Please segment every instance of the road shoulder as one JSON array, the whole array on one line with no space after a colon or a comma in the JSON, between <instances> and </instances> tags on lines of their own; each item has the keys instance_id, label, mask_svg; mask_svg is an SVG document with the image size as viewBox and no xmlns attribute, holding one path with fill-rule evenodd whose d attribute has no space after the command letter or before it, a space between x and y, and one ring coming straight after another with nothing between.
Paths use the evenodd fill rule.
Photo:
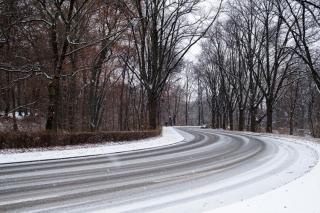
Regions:
<instances>
[{"instance_id":1,"label":"road shoulder","mask_svg":"<svg viewBox=\"0 0 320 213\"><path fill-rule=\"evenodd\" d=\"M172 127L163 127L162 134L158 137L127 142L111 142L99 144L92 144L71 146L59 147L55 147L47 149L31 149L27 151L17 150L14 149L10 150L0 150L0 164L9 163L25 162L27 161L46 160L77 157L107 154L145 149L171 145L180 142L184 141L184 138L177 130Z\"/></svg>"}]
</instances>

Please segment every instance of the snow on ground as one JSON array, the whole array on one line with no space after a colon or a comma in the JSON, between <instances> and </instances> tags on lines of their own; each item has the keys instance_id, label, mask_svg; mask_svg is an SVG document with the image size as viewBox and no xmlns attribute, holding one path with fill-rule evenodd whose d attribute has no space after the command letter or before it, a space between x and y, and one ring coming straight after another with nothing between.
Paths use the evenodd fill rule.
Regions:
<instances>
[{"instance_id":1,"label":"snow on ground","mask_svg":"<svg viewBox=\"0 0 320 213\"><path fill-rule=\"evenodd\" d=\"M244 132L234 132L224 131L227 133L231 133L256 137L257 136L268 143L277 144L280 152L268 163L252 174L252 171L239 176L235 175L233 179L227 179L220 183L211 183L211 185L205 185L195 190L188 191L184 194L179 194L178 198L185 197L185 202L181 202L174 208L169 208L175 212L194 212L217 213L231 213L235 212L256 213L320 213L320 206L318 201L320 196L320 166L319 162L320 148L320 143L314 143L315 139L305 139L300 137ZM120 143L80 146L58 147L53 150L33 150L23 153L9 153L9 151L0 153L0 163L4 163L51 159L84 156L128 151L151 148L161 146L165 146L185 140L192 140L193 136L170 127L163 128L162 136L150 139L135 141L128 143ZM221 190L228 189L228 187L234 189L229 192L227 190L224 195L219 193L208 197L204 196L199 200L188 200L187 197L191 197L195 194L204 195L213 190ZM287 161L293 162L275 176L270 172L274 171L273 167L277 168L277 164L285 166ZM258 176L256 182L252 182L253 176ZM267 178L259 180L259 174ZM165 208L157 212L168 212ZM160 202L158 196L153 202ZM152 204L152 200L148 200L148 204ZM237 181L242 183L237 187ZM252 183L244 186L245 182ZM269 174L264 174L270 170ZM171 200L173 195L169 195ZM274 185L275 181L279 184Z\"/></svg>"},{"instance_id":2,"label":"snow on ground","mask_svg":"<svg viewBox=\"0 0 320 213\"><path fill-rule=\"evenodd\" d=\"M21 162L39 160L43 160L65 158L94 155L106 154L120 152L152 148L161 146L165 146L179 142L183 141L184 137L180 134L172 127L163 127L162 134L161 136L152 138L134 141L126 142L118 142L101 144L91 145L93 144L73 146L60 147L56 147L49 149L31 149L26 152L21 152L21 150L2 150L0 153L0 163L6 163Z\"/></svg>"},{"instance_id":3,"label":"snow on ground","mask_svg":"<svg viewBox=\"0 0 320 213\"><path fill-rule=\"evenodd\" d=\"M319 145L306 141L301 138L287 137L274 135L247 133L238 133L246 141L252 136L258 136L259 139L267 143L269 148L266 154L255 161L251 161L230 173L226 170L227 174L226 177L214 179L214 173L212 176L208 175L202 179L201 176L193 182L186 182L180 185L175 185L175 192L165 193L162 190L153 197L151 193L149 199L142 199L141 201L129 203L109 209L108 212L152 212L156 213L177 212L194 213L194 212L217 213L288 213L320 213L320 207L317 200L320 194L319 180L319 159L320 149ZM236 132L200 130L207 134L216 134L220 135L220 142L228 140L224 133L237 135ZM186 140L192 140L192 136L187 134L183 134ZM95 211L96 212L104 212L104 209Z\"/></svg>"},{"instance_id":4,"label":"snow on ground","mask_svg":"<svg viewBox=\"0 0 320 213\"><path fill-rule=\"evenodd\" d=\"M19 112L15 112L15 115L16 119L20 120L26 116L24 112L22 112L20 116ZM8 117L13 118L13 113L8 113ZM0 116L4 116L5 114L5 112L0 112Z\"/></svg>"},{"instance_id":5,"label":"snow on ground","mask_svg":"<svg viewBox=\"0 0 320 213\"><path fill-rule=\"evenodd\" d=\"M319 213L320 211L319 199L320 195L320 165L319 161L320 149L320 144L318 139L308 139L299 137L291 136L269 134L251 133L248 132L245 134L257 136L257 135L274 140L279 139L289 143L302 144L316 150L318 154L317 158L318 162L311 171L291 182L261 195L260 195L247 199L219 208L207 211L204 213L231 213L236 212L243 213L241 212L250 213L315 213Z\"/></svg>"}]
</instances>

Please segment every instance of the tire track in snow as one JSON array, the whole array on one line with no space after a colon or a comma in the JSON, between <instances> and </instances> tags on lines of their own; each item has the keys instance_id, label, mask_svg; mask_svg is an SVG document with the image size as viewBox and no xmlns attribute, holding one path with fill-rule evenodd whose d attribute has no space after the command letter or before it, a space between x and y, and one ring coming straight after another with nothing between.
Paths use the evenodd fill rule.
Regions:
<instances>
[{"instance_id":1,"label":"tire track in snow","mask_svg":"<svg viewBox=\"0 0 320 213\"><path fill-rule=\"evenodd\" d=\"M287 145L277 145L265 139L261 140L257 137L207 130L202 130L191 128L180 128L193 136L192 140L162 147L120 153L55 160L49 160L6 164L0 165L0 211L17 212L70 212L99 211L99 209L106 209L110 212L137 211L135 212L175 209L182 203L197 201L200 206L196 211L201 212L203 208L202 201L208 198L229 193L244 187L250 187L259 182L276 175L297 162L293 161L299 154L295 149ZM262 189L258 193L271 189L269 185ZM296 178L293 174L286 181ZM213 207L220 206L212 202ZM283 180L278 182L283 184Z\"/></svg>"}]
</instances>

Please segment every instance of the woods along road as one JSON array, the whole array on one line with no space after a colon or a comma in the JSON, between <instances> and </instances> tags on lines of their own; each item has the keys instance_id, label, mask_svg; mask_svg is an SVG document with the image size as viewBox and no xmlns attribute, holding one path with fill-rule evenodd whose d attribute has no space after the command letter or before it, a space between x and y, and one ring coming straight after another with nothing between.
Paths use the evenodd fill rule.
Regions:
<instances>
[{"instance_id":1,"label":"woods along road","mask_svg":"<svg viewBox=\"0 0 320 213\"><path fill-rule=\"evenodd\" d=\"M230 204L242 201L274 190L308 173L318 162L318 151L307 144L290 141L273 136L205 129L181 127L176 129L185 139L181 142L159 147L109 154L96 155L61 159L0 164L0 212L147 212L203 212L213 210L218 210Z\"/></svg>"}]
</instances>

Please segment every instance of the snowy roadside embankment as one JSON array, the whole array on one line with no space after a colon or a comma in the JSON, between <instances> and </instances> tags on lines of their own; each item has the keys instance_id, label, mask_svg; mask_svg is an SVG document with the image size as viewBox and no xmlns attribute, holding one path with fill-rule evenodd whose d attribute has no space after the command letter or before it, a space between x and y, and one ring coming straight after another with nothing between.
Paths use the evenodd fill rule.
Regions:
<instances>
[{"instance_id":1,"label":"snowy roadside embankment","mask_svg":"<svg viewBox=\"0 0 320 213\"><path fill-rule=\"evenodd\" d=\"M162 134L161 136L152 138L134 141L124 142L117 142L92 145L94 144L59 147L55 147L46 149L31 149L26 152L21 152L21 150L4 150L0 151L0 163L9 163L30 161L41 160L58 159L63 158L68 158L84 156L97 155L129 151L145 149L157 147L164 146L172 144L183 141L184 137L173 128L171 127L163 127Z\"/></svg>"},{"instance_id":2,"label":"snowy roadside embankment","mask_svg":"<svg viewBox=\"0 0 320 213\"><path fill-rule=\"evenodd\" d=\"M307 173L293 181L275 189L251 198L218 208L207 211L205 213L228 213L232 212L261 213L299 213L303 212L308 213L319 213L320 211L319 199L320 195L320 162L319 164L320 147L320 143L315 143L316 139L310 139L310 140L298 137L268 134L250 133L246 133L244 134L255 136L259 135L264 138L275 139L280 139L288 143L301 144L317 151L318 156L316 156L318 160L317 164ZM286 172L290 175L291 170ZM300 158L306 157L308 156L300 156Z\"/></svg>"}]
</instances>

